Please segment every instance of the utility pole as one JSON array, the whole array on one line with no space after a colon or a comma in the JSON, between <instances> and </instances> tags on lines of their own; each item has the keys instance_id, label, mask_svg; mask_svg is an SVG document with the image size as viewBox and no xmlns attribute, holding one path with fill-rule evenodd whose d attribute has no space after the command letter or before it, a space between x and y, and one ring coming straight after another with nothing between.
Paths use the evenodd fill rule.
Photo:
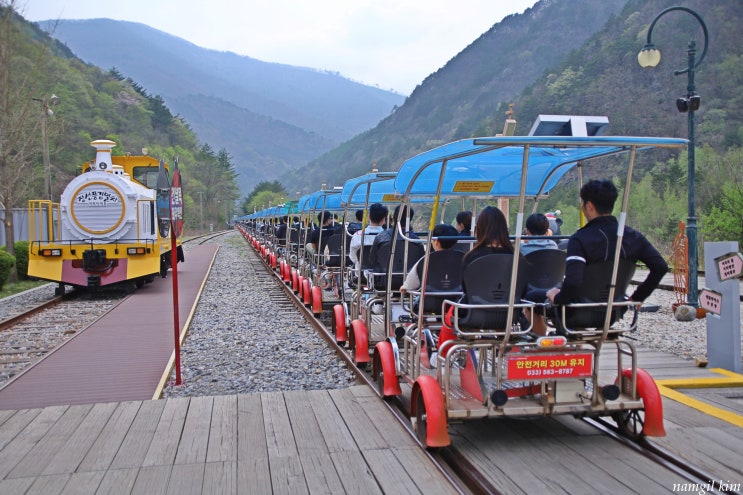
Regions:
<instances>
[{"instance_id":1,"label":"utility pole","mask_svg":"<svg viewBox=\"0 0 743 495\"><path fill-rule=\"evenodd\" d=\"M53 201L52 194L51 168L50 161L47 130L47 119L54 113L50 106L58 104L59 98L53 93L49 98L45 97L41 98L31 98L35 101L40 102L41 106L41 129L43 166L45 171L44 182L44 189L45 193L48 197L49 201Z\"/></svg>"}]
</instances>

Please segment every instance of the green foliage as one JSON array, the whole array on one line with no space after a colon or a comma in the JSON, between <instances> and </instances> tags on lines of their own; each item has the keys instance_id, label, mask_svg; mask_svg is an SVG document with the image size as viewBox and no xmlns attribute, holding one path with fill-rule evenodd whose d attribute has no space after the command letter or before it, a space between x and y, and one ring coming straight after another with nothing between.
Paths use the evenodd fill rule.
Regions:
<instances>
[{"instance_id":1,"label":"green foliage","mask_svg":"<svg viewBox=\"0 0 743 495\"><path fill-rule=\"evenodd\" d=\"M29 241L18 241L14 243L16 267L17 272L19 280L24 280L28 278L28 255Z\"/></svg>"},{"instance_id":2,"label":"green foliage","mask_svg":"<svg viewBox=\"0 0 743 495\"><path fill-rule=\"evenodd\" d=\"M239 207L240 215L246 215L262 209L266 207L270 204L275 205L283 203L288 199L288 193L279 181L261 181L250 194L243 199Z\"/></svg>"},{"instance_id":3,"label":"green foliage","mask_svg":"<svg viewBox=\"0 0 743 495\"><path fill-rule=\"evenodd\" d=\"M150 95L142 85L124 76L115 68L105 72L74 57L67 48L51 39L46 33L19 17L0 17L0 85L3 89L0 96L0 136L9 140L0 140L0 184L11 184L10 188L0 194L6 207L25 205L28 200L45 197L41 149L39 103L53 93L59 98L52 114L46 119L52 177L52 197L57 200L68 182L81 171L81 165L93 158L95 152L90 146L91 141L104 138L117 142L114 155L138 155L146 147L150 156L172 162L178 156L184 184L184 200L187 208L195 204L203 204L202 215L207 223L223 223L233 214L232 206L237 197L236 175L231 157L225 149L215 154L208 145L199 143L195 135L182 119L173 115L159 95ZM191 227L197 226L201 216L186 210L187 226L190 215ZM0 0L0 14L5 14L6 1ZM3 100L22 107L15 108L2 104ZM18 270L26 272L19 258Z\"/></svg>"},{"instance_id":4,"label":"green foliage","mask_svg":"<svg viewBox=\"0 0 743 495\"><path fill-rule=\"evenodd\" d=\"M4 285L7 281L10 273L14 266L16 262L16 258L5 251L3 248L0 252L0 289L2 289Z\"/></svg>"}]
</instances>

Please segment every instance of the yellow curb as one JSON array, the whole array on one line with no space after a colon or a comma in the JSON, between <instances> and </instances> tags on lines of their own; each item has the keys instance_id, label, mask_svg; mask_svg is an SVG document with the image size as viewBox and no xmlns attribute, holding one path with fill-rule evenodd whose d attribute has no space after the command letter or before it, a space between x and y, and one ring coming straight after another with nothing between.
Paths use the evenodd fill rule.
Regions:
<instances>
[{"instance_id":1,"label":"yellow curb","mask_svg":"<svg viewBox=\"0 0 743 495\"><path fill-rule=\"evenodd\" d=\"M656 383L660 392L663 396L709 415L739 427L743 428L743 416L733 412L713 406L702 401L691 397L676 390L678 388L714 388L743 387L743 375L738 374L724 369L717 368L709 370L725 376L720 378L714 377L709 378L677 379L657 380Z\"/></svg>"}]
</instances>

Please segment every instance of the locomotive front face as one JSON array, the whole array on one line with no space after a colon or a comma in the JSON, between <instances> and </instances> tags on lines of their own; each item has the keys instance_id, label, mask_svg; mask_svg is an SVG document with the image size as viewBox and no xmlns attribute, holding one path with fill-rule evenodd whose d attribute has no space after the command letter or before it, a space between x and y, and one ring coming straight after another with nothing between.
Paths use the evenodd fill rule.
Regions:
<instances>
[{"instance_id":1,"label":"locomotive front face","mask_svg":"<svg viewBox=\"0 0 743 495\"><path fill-rule=\"evenodd\" d=\"M121 240L125 238L134 239L140 238L142 233L137 230L138 219L137 202L142 200L149 201L154 200L154 192L124 177L106 172L95 171L83 174L75 178L67 187L61 197L62 223L65 233L64 237L81 240L94 239L108 241Z\"/></svg>"},{"instance_id":2,"label":"locomotive front face","mask_svg":"<svg viewBox=\"0 0 743 495\"><path fill-rule=\"evenodd\" d=\"M70 214L72 222L82 230L93 235L105 235L116 231L124 219L125 205L123 195L113 184L101 182L91 182L84 185L72 193L72 200L70 204Z\"/></svg>"}]
</instances>

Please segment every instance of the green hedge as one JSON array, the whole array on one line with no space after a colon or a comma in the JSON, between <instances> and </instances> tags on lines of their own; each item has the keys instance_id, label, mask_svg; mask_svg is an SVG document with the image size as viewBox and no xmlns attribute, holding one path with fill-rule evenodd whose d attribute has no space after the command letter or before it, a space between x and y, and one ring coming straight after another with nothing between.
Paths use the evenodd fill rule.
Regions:
<instances>
[{"instance_id":1,"label":"green hedge","mask_svg":"<svg viewBox=\"0 0 743 495\"><path fill-rule=\"evenodd\" d=\"M16 267L19 280L28 280L28 251L29 241L19 241L14 244Z\"/></svg>"},{"instance_id":2,"label":"green hedge","mask_svg":"<svg viewBox=\"0 0 743 495\"><path fill-rule=\"evenodd\" d=\"M0 251L0 289L2 289L8 279L11 270L16 262L16 258L8 253L4 249Z\"/></svg>"}]
</instances>

